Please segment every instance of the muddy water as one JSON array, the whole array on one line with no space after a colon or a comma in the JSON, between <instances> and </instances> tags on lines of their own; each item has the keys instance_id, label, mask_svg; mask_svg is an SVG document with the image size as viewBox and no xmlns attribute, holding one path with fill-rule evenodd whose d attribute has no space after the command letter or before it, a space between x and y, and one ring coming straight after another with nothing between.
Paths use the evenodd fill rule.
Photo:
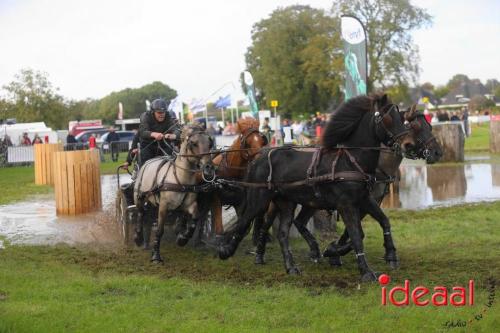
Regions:
<instances>
[{"instance_id":1,"label":"muddy water","mask_svg":"<svg viewBox=\"0 0 500 333\"><path fill-rule=\"evenodd\" d=\"M399 186L399 194L396 187L393 193L388 195L383 202L383 207L393 208L416 209L439 206L447 206L465 203L496 200L500 199L500 164L474 163L474 164L433 166L421 165L409 165L403 164L400 169L401 173L401 180Z\"/></svg>"},{"instance_id":2,"label":"muddy water","mask_svg":"<svg viewBox=\"0 0 500 333\"><path fill-rule=\"evenodd\" d=\"M55 213L54 195L35 197L27 201L23 202L0 206L0 249L6 238L10 243L40 244L55 244L61 242L70 244L98 242L102 244L120 242L119 235L115 222L115 201L117 185L115 176L102 176L102 189L103 211L74 217L58 217ZM496 200L500 200L500 164L490 163L483 163L479 162L462 165L427 166L423 164L402 164L401 169L401 179L398 192L394 191L392 195L388 195L383 203L384 207L408 209L419 209L429 207L475 202ZM224 211L223 219L226 222L234 217L234 211ZM121 179L124 183L130 181L123 175Z\"/></svg>"},{"instance_id":3,"label":"muddy water","mask_svg":"<svg viewBox=\"0 0 500 333\"><path fill-rule=\"evenodd\" d=\"M118 241L118 234L115 228L114 220L115 212L114 206L116 186L116 176L101 176L103 211L74 217L56 217L54 196L50 195L35 197L27 201L0 206L0 237L6 238L10 243L39 244L54 244L62 242L70 244L99 242L100 243L112 243Z\"/></svg>"}]
</instances>

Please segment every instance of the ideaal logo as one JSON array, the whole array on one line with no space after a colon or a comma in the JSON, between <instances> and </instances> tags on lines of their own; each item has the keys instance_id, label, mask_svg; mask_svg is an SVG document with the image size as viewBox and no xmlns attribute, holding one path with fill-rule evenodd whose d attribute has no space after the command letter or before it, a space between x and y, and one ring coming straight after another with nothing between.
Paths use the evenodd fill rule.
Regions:
<instances>
[{"instance_id":1,"label":"ideaal logo","mask_svg":"<svg viewBox=\"0 0 500 333\"><path fill-rule=\"evenodd\" d=\"M452 287L450 294L445 286L438 286L434 287L432 293L428 287L418 286L411 290L409 280L405 280L404 286L397 286L393 288L387 293L387 286L390 281L390 277L383 273L379 278L379 282L382 287L381 301L383 306L387 306L388 302L396 306L406 306L410 304L410 299L413 304L420 306L426 306L430 304L437 306L443 306L452 305L457 307L462 306L474 306L474 281L470 279L467 287L458 286ZM476 321L480 321L487 310L493 306L495 295L495 291L496 283L494 278L488 278L488 302L483 306L481 311L468 319L448 320L442 325L446 328L466 327ZM403 300L396 300L395 295L398 292L403 295Z\"/></svg>"},{"instance_id":2,"label":"ideaal logo","mask_svg":"<svg viewBox=\"0 0 500 333\"><path fill-rule=\"evenodd\" d=\"M443 286L435 286L432 293L429 288L422 286L418 286L411 290L409 280L405 280L404 286L399 286L393 287L387 294L387 287L385 287L390 281L390 277L383 273L379 278L379 282L382 286L382 305L386 306L388 301L396 306L404 306L409 305L410 301L417 306L426 306L431 303L435 306L446 306L450 304L454 306L470 306L474 305L474 281L470 279L467 287L456 286L452 288L452 293L448 293L448 289ZM396 292L404 296L402 300L396 300L395 296ZM431 294L430 300L427 295Z\"/></svg>"}]
</instances>

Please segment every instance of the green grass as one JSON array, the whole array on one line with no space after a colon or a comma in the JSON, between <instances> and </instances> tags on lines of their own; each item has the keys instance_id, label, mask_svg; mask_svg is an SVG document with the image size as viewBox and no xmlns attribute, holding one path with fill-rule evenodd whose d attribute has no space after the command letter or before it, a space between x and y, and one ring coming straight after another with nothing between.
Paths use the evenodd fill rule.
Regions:
<instances>
[{"instance_id":1,"label":"green grass","mask_svg":"<svg viewBox=\"0 0 500 333\"><path fill-rule=\"evenodd\" d=\"M40 186L34 184L35 177L34 176L34 168L31 166L23 166L19 167L0 168L0 204L5 204L11 202L18 201L32 195L51 193L54 190L48 186Z\"/></svg>"},{"instance_id":2,"label":"green grass","mask_svg":"<svg viewBox=\"0 0 500 333\"><path fill-rule=\"evenodd\" d=\"M20 166L18 167L12 167L0 168L0 205L26 199L28 197L34 195L52 193L54 188L44 185L35 185L34 166ZM101 174L115 174L118 166L123 163L123 161L115 162L108 161L100 164Z\"/></svg>"},{"instance_id":3,"label":"green grass","mask_svg":"<svg viewBox=\"0 0 500 333\"><path fill-rule=\"evenodd\" d=\"M465 139L465 146L464 148L465 152L484 151L489 151L490 147L489 148L490 136L490 130L489 123L481 123L483 124L472 125L471 129L473 134L468 138Z\"/></svg>"},{"instance_id":4,"label":"green grass","mask_svg":"<svg viewBox=\"0 0 500 333\"><path fill-rule=\"evenodd\" d=\"M267 266L253 266L253 257L244 253L251 247L249 243L242 244L235 257L227 261L219 261L211 251L203 251L190 248L179 248L166 241L162 251L166 261L162 266L149 263L149 252L133 249L92 246L7 246L0 254L0 332L266 332L270 331L287 332L395 332L448 331L442 327L449 320L466 320L468 331L495 332L500 326L499 300L495 299L492 309L484 307L488 296L486 288L488 278L500 278L500 202L491 203L415 211L390 211L396 245L401 261L401 269L391 272L391 287L410 278L412 286L465 286L470 278L476 282L475 306L469 307L397 307L380 305L380 287L376 284L358 284L359 275L353 255L345 256L343 268L332 269L324 261L318 265L307 261L307 248L302 240L295 240L292 245L296 260L304 273L298 277L289 277L284 272L278 244L274 241L270 246ZM387 266L379 259L383 254L381 231L374 221L366 221L364 227L366 236L365 246L368 262L378 271L388 272ZM473 316L482 312L482 319L478 321Z\"/></svg>"}]
</instances>

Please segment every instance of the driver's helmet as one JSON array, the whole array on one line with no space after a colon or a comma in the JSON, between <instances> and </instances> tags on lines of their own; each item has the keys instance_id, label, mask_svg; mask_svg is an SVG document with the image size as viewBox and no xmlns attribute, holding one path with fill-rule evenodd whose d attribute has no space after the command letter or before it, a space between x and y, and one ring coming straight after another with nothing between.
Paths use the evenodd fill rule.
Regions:
<instances>
[{"instance_id":1,"label":"driver's helmet","mask_svg":"<svg viewBox=\"0 0 500 333\"><path fill-rule=\"evenodd\" d=\"M167 102L163 99L155 99L150 105L150 110L153 112L167 112L167 108L168 108Z\"/></svg>"}]
</instances>

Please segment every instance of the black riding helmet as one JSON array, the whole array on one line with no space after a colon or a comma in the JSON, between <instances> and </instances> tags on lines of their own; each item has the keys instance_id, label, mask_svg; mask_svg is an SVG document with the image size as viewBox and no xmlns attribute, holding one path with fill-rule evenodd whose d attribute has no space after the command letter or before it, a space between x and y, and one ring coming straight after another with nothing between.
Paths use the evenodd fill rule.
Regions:
<instances>
[{"instance_id":1,"label":"black riding helmet","mask_svg":"<svg viewBox=\"0 0 500 333\"><path fill-rule=\"evenodd\" d=\"M150 110L153 112L167 112L167 108L168 106L166 101L165 100L160 98L161 99L156 99L152 102L150 106Z\"/></svg>"}]
</instances>

